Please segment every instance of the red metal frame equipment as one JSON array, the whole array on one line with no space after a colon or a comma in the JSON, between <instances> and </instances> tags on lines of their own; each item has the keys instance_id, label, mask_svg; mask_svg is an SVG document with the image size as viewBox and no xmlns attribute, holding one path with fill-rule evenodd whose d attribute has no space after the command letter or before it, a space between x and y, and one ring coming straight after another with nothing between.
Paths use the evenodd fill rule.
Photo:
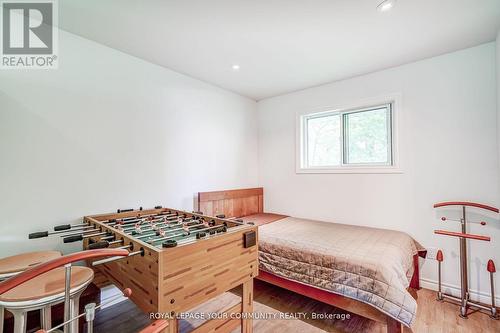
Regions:
<instances>
[{"instance_id":1,"label":"red metal frame equipment","mask_svg":"<svg viewBox=\"0 0 500 333\"><path fill-rule=\"evenodd\" d=\"M466 211L466 207L473 207L497 213L499 213L499 209L487 205L470 202L442 202L434 205L434 208L453 206L462 206L462 218L456 221L461 223L461 232L454 232L442 230L435 230L434 234L456 237L459 239L460 249L460 266L461 288L461 297L459 298L442 292L441 273L441 268L444 257L441 250L438 251L436 258L438 262L438 288L437 299L441 301L445 298L460 302L460 317L467 318L467 314L469 306L475 307L481 309L491 312L490 318L498 319L497 310L495 304L494 282L493 275L496 272L494 263L491 259L488 261L487 268L490 276L491 288L491 308L484 305L470 300L470 296L468 284L467 242L467 239L485 241L491 241L490 237L486 236L471 234L467 233L467 223L476 223L485 226L486 222L483 221L477 222L467 220ZM442 216L441 221L455 221Z\"/></svg>"}]
</instances>

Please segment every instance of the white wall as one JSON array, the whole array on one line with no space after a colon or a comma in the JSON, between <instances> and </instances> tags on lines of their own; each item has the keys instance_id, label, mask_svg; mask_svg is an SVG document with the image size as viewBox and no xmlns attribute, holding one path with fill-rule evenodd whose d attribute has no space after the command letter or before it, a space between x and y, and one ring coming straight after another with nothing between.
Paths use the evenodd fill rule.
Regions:
<instances>
[{"instance_id":1,"label":"white wall","mask_svg":"<svg viewBox=\"0 0 500 333\"><path fill-rule=\"evenodd\" d=\"M297 216L360 225L395 229L407 232L423 245L443 248L446 260L443 277L446 283L459 286L458 255L458 240L434 235L433 230L439 228L458 230L458 225L441 223L437 211L431 207L434 202L449 200L471 200L499 206L496 123L495 42L481 46L387 70L260 101L258 105L259 121L259 176L261 185L265 188L265 210ZM402 94L402 125L400 129L402 174L295 174L295 129L296 113L325 107L354 104L358 101L394 93ZM492 243L470 242L471 289L489 293L489 283L485 263L492 257L500 267L500 224L497 219L485 227L473 226L469 232L492 235ZM422 276L426 287L432 287L437 277L436 261L426 260L422 267ZM496 282L500 287L500 274L496 274Z\"/></svg>"},{"instance_id":2,"label":"white wall","mask_svg":"<svg viewBox=\"0 0 500 333\"><path fill-rule=\"evenodd\" d=\"M67 252L79 248L81 244L60 246L59 238L27 241L28 232L45 229L56 224L76 222L84 215L114 211L118 208L152 207L158 204L170 207L193 210L193 192L225 188L257 186L257 126L256 103L251 100L64 32L60 32L60 65L58 70L1 70L0 76L0 257L37 248L60 248Z\"/></svg>"}]
</instances>

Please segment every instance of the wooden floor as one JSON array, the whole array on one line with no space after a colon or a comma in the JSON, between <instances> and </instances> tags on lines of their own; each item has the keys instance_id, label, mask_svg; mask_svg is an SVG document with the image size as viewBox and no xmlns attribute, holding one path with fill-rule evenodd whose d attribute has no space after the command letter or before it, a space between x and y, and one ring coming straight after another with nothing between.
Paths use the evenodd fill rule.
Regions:
<instances>
[{"instance_id":1,"label":"wooden floor","mask_svg":"<svg viewBox=\"0 0 500 333\"><path fill-rule=\"evenodd\" d=\"M280 288L256 281L255 286L255 301L254 308L256 312L278 316L288 313L305 313L349 315L351 319L339 320L317 319L288 319L254 320L254 333L269 333L284 332L288 333L345 332L353 333L361 332L380 333L385 332L385 326L296 294ZM423 289L418 292L418 309L417 320L412 329L405 329L404 332L425 333L500 332L500 321L490 319L487 314L477 313L472 313L468 319L463 319L458 316L458 306L447 302L436 302L434 292ZM149 323L149 318L139 310L129 300L100 311L97 315L94 332L101 333L115 332L128 333L136 332ZM239 297L232 293L226 293L215 300L197 308L193 312L209 313L231 305L239 301ZM180 321L180 331L184 333L199 325L203 321L190 319Z\"/></svg>"}]
</instances>

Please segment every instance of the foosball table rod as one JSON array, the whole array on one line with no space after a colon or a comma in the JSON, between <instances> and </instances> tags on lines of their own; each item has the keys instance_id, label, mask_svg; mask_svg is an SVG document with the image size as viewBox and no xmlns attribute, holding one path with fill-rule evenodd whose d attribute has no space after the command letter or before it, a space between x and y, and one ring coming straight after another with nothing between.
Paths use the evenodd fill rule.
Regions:
<instances>
[{"instance_id":1,"label":"foosball table rod","mask_svg":"<svg viewBox=\"0 0 500 333\"><path fill-rule=\"evenodd\" d=\"M100 231L100 229L92 228L94 229L86 229L82 231L78 231L73 233L69 233L59 236L62 238L74 236L83 235L90 233L95 233Z\"/></svg>"},{"instance_id":2,"label":"foosball table rod","mask_svg":"<svg viewBox=\"0 0 500 333\"><path fill-rule=\"evenodd\" d=\"M186 236L191 235L193 239L197 239L205 237L207 233L218 233L226 230L224 226L212 226L199 229L193 229L202 226L206 226L200 220L190 219L188 221L168 225L163 227L159 227L155 230L151 228L144 230L145 234L143 235L136 236L137 239L152 238L146 240L149 244L154 244L161 241L169 241L177 237ZM101 236L98 245L89 244L88 249L93 249L109 247L109 245L120 243L123 241L121 240L112 240L116 237L108 231L102 232L95 232L100 229L92 229L64 235L63 242L66 243L70 243L84 240L88 238L98 237ZM136 228L132 227L123 232L128 235L133 235ZM184 225L187 224L196 222L200 221L200 223L191 225ZM108 243L99 243L106 241ZM184 241L189 241L189 238Z\"/></svg>"},{"instance_id":3,"label":"foosball table rod","mask_svg":"<svg viewBox=\"0 0 500 333\"><path fill-rule=\"evenodd\" d=\"M197 221L204 221L203 217L202 217L200 212L193 212L193 216L189 218L184 214L179 215L179 212L172 213L170 211L166 212L140 215L133 217L127 217L119 219L112 219L101 221L109 226L127 226L122 228L122 231L134 231L137 223L149 223L156 226L161 225L168 225L159 229L170 229L166 226L174 226ZM102 233L89 235L87 234L100 231L87 223L82 223L80 224L67 224L59 225L54 227L54 232L44 231L40 232L36 232L29 234L29 239L43 238L54 235L59 235L63 238L65 243L81 241L87 238L103 235ZM117 212L129 212L134 211L131 209L118 209ZM169 223L179 218L179 223L174 224ZM114 237L110 235L101 239L111 239ZM154 231L153 227L143 231ZM163 206L155 206L155 209L161 209ZM224 218L224 216L220 215L216 218ZM139 238L149 237L146 235L144 236L139 236ZM138 210L142 212L142 207Z\"/></svg>"},{"instance_id":4,"label":"foosball table rod","mask_svg":"<svg viewBox=\"0 0 500 333\"><path fill-rule=\"evenodd\" d=\"M146 238L152 236L157 232L162 233L159 231L163 231L165 233L169 233L177 231L181 231L183 230L187 232L190 232L193 228L203 226L205 225L202 223L195 224L189 225L182 223L176 223L178 224L173 224L161 227L157 227L157 229L149 228L140 231L146 233L135 237L138 239ZM134 230L133 230L127 234L135 235L133 234ZM158 236L158 234L155 235Z\"/></svg>"},{"instance_id":5,"label":"foosball table rod","mask_svg":"<svg viewBox=\"0 0 500 333\"><path fill-rule=\"evenodd\" d=\"M85 239L86 238L90 238L99 236L108 235L107 237L100 238L103 239L105 238L109 239L115 237L111 235L109 235L109 232L105 232L95 233L97 231L101 231L98 229L89 229L91 230L86 230L81 232L77 232L69 234L66 234L60 237L64 237L63 240L64 243L71 243L81 241ZM129 228L131 229L126 229L130 232L124 232L129 235L132 234L134 227ZM149 236L147 235L138 237L136 238L143 238ZM177 229L171 229L173 230L171 231L183 229L181 228L175 228ZM153 231L152 227L151 229L147 229L146 231ZM166 229L169 227L164 227L166 228L159 228L162 229ZM95 232L92 234L87 234L91 232ZM177 225L181 225L181 223L177 223L179 224L174 224Z\"/></svg>"},{"instance_id":6,"label":"foosball table rod","mask_svg":"<svg viewBox=\"0 0 500 333\"><path fill-rule=\"evenodd\" d=\"M29 234L29 239L42 238L57 234L62 234L67 232L84 230L92 227L87 223L81 223L77 224L68 224L58 225L53 228L54 232L46 231L36 232ZM153 216L171 217L178 216L177 213L166 213L160 213L146 214L139 217L133 217L120 219L128 222L126 223L133 223L132 220L138 221L148 217ZM110 219L102 222L112 225L117 224L118 221L115 219ZM122 212L133 211L132 209L118 209L117 212ZM155 209L161 209L161 206L155 206ZM142 206L139 210L142 211ZM70 234L65 235L70 237Z\"/></svg>"},{"instance_id":7,"label":"foosball table rod","mask_svg":"<svg viewBox=\"0 0 500 333\"><path fill-rule=\"evenodd\" d=\"M149 217L156 216L172 217L179 216L177 212L173 213L170 211L166 212L158 213L145 214L141 215L139 212L138 216L125 217L118 219L114 218L114 219L103 220L100 222L108 224L113 223L114 223L118 221L124 221L128 222L130 221L137 220ZM155 206L158 207L160 206Z\"/></svg>"},{"instance_id":8,"label":"foosball table rod","mask_svg":"<svg viewBox=\"0 0 500 333\"><path fill-rule=\"evenodd\" d=\"M86 235L81 234L79 235L71 236L64 238L63 237L63 242L66 243L70 243L85 240L83 239L101 236L111 237L114 238L114 235L113 235L106 231L107 232L102 232L90 234L84 234Z\"/></svg>"},{"instance_id":9,"label":"foosball table rod","mask_svg":"<svg viewBox=\"0 0 500 333\"><path fill-rule=\"evenodd\" d=\"M67 235L62 236L68 236L67 232L68 233L70 230L65 230L61 231L57 231L53 232L46 231L30 233L28 236L29 239L45 238L46 237L54 235L65 234ZM81 227L77 228L71 230L79 231L74 234L81 233L91 229L88 228L93 228L93 227L86 225L85 227Z\"/></svg>"},{"instance_id":10,"label":"foosball table rod","mask_svg":"<svg viewBox=\"0 0 500 333\"><path fill-rule=\"evenodd\" d=\"M133 235L137 228L131 227L121 230L126 234L135 236L136 239L153 238L146 241L152 244L161 241L167 240L181 236L192 235L196 237L212 230L215 231L219 230L224 231L226 226L215 226L208 223L203 223L199 220L194 219L190 219L183 222L172 224L168 224L165 226L158 226L166 223L156 223L157 228L156 230L151 227L141 231L145 234ZM205 226L204 228L198 229L193 229L201 226ZM199 221L200 223L189 225L190 223L194 223ZM75 241L82 239L74 238ZM175 232L181 232L176 234ZM161 238L154 238L159 237Z\"/></svg>"},{"instance_id":11,"label":"foosball table rod","mask_svg":"<svg viewBox=\"0 0 500 333\"><path fill-rule=\"evenodd\" d=\"M169 225L164 227L160 227L156 230L149 228L143 231L146 233L134 238L141 239L149 237L153 239L146 240L150 243L152 243L182 236L191 235L197 236L212 230L216 231L224 228L224 226L214 226L197 229L192 229L198 227L206 225L201 223L186 226L182 223L176 223L178 224ZM118 240L111 242L105 242L107 237L102 237L99 242L89 245L89 249L103 248L116 243L120 243L122 241ZM65 242L69 242L80 241L86 238L94 237L99 234L94 234L92 235L77 235L65 239ZM133 235L134 230L130 230L128 231L123 231L128 235ZM158 230L164 231L161 234ZM178 231L184 231L175 234ZM115 236L110 236L108 237L112 238ZM155 237L161 237L159 238L153 238Z\"/></svg>"},{"instance_id":12,"label":"foosball table rod","mask_svg":"<svg viewBox=\"0 0 500 333\"><path fill-rule=\"evenodd\" d=\"M105 232L95 233L99 229L92 229L91 231L87 231L84 233L80 233L72 234L63 238L63 242L66 243L81 241L87 238L89 238L108 235L106 237L102 237L101 240L110 239L114 238L114 236L109 234L109 232ZM166 230L166 232L171 233L175 231L185 230L181 227L177 228L174 228L170 230ZM197 232L205 231L214 228L221 228L217 226L215 227L207 228L195 230ZM147 237L152 237L156 234L152 233L154 234L150 234L137 237L139 239ZM150 240L150 242L154 242L166 239L172 238L172 237L166 238L165 237L158 239ZM125 232L126 234L131 235L133 231L128 231L130 232ZM160 228L160 229L164 230L169 228L168 227ZM183 234L178 234L173 237L175 237L179 236ZM191 227L198 226L202 224L198 224ZM94 232L94 233L87 234L87 232ZM148 230L154 231L152 229Z\"/></svg>"},{"instance_id":13,"label":"foosball table rod","mask_svg":"<svg viewBox=\"0 0 500 333\"><path fill-rule=\"evenodd\" d=\"M138 219L136 220L127 221L123 223L118 223L106 224L109 226L117 226L117 225L121 226L124 230L129 229L134 229L137 224L141 225L144 224L167 224L174 221L179 220L179 217L175 216L173 217L175 218L162 217L149 220ZM187 222L194 221L194 219L191 219L182 221L183 222Z\"/></svg>"},{"instance_id":14,"label":"foosball table rod","mask_svg":"<svg viewBox=\"0 0 500 333\"><path fill-rule=\"evenodd\" d=\"M200 222L200 220L190 219L189 220L177 221L177 223L171 223L163 221L155 222L149 224L153 225L153 223L155 227L166 229L168 228L172 228L176 226L183 226L190 223L192 224L193 223ZM127 232L134 232L139 227L134 224L134 226L129 226L122 228L122 231ZM152 226L147 226L149 227L141 230L143 231L149 231L154 230Z\"/></svg>"},{"instance_id":15,"label":"foosball table rod","mask_svg":"<svg viewBox=\"0 0 500 333\"><path fill-rule=\"evenodd\" d=\"M125 257L112 257L92 262L92 266L95 266L112 262L120 260L120 259L132 257L138 255L144 256L144 249L141 248L139 251L131 252Z\"/></svg>"},{"instance_id":16,"label":"foosball table rod","mask_svg":"<svg viewBox=\"0 0 500 333\"><path fill-rule=\"evenodd\" d=\"M210 232L212 230L220 230L220 232L225 232L227 229L223 226L214 226L205 228L202 229L198 229L194 230L192 234L188 234L197 237L203 233L205 237L206 231ZM154 239L148 241L148 243L153 244L157 242L171 239L182 235L182 233L178 234Z\"/></svg>"},{"instance_id":17,"label":"foosball table rod","mask_svg":"<svg viewBox=\"0 0 500 333\"><path fill-rule=\"evenodd\" d=\"M103 223L109 226L124 225L128 225L135 224L139 222L159 221L163 219L168 220L174 220L180 217L178 216L180 215L172 214L154 214L150 215L145 215L138 218L138 217L118 219L112 219L105 221L103 221ZM157 217L151 220L146 220L153 217Z\"/></svg>"}]
</instances>

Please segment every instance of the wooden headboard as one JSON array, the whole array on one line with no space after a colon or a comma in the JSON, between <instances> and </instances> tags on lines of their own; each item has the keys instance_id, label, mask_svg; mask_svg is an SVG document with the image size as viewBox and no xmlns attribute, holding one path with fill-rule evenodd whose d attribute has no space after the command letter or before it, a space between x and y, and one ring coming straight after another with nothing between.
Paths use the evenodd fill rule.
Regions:
<instances>
[{"instance_id":1,"label":"wooden headboard","mask_svg":"<svg viewBox=\"0 0 500 333\"><path fill-rule=\"evenodd\" d=\"M198 192L196 210L202 212L206 215L215 216L223 213L227 218L236 217L240 217L254 214L263 213L263 188L250 188L248 189L243 189L207 192Z\"/></svg>"}]
</instances>

